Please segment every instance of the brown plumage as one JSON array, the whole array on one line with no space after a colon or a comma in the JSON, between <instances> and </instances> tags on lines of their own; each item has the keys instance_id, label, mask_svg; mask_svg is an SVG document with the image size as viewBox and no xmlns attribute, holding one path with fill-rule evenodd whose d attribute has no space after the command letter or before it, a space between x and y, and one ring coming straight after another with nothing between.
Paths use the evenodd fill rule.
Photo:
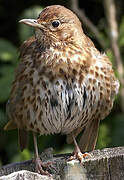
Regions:
<instances>
[{"instance_id":1,"label":"brown plumage","mask_svg":"<svg viewBox=\"0 0 124 180\"><path fill-rule=\"evenodd\" d=\"M67 135L67 142L71 144L74 140L75 147L74 156L80 159L81 151L89 151L95 148L99 124L99 121L105 118L110 112L112 108L114 98L118 91L119 87L119 83L114 74L111 63L106 55L99 52L95 47L93 43L83 32L80 21L74 13L62 6L54 5L46 8L41 12L37 20L26 19L19 21L35 28L35 36L25 41L21 47L20 54L20 62L16 70L15 80L12 85L12 89L10 99L6 109L10 120L5 127L6 131L8 129L18 128L20 132L23 131L20 136L21 148L22 150L25 146L25 142L22 136L26 131L30 131L42 134L48 134L61 133ZM44 174L48 174L42 170L43 163L39 163L36 140L35 133L34 135L34 140L36 155L36 160L37 170ZM82 135L78 146L75 140L76 136L82 132Z\"/></svg>"}]
</instances>

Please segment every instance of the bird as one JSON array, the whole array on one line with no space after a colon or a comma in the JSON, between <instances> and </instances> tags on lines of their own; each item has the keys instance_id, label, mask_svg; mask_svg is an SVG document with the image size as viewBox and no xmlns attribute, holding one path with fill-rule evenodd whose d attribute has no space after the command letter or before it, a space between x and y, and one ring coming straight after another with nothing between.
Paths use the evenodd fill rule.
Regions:
<instances>
[{"instance_id":1,"label":"bird","mask_svg":"<svg viewBox=\"0 0 124 180\"><path fill-rule=\"evenodd\" d=\"M38 151L36 135L58 134L59 133L67 135L67 143L69 144L74 143L75 148L71 159L77 159L81 161L85 156L85 152L91 151L95 149L100 121L104 119L110 112L113 106L114 99L119 90L119 81L115 76L111 61L109 59L106 54L97 50L94 44L88 36L86 36L82 28L82 25L79 19L75 13L63 6L59 5L51 5L42 10L37 19L23 19L18 21L35 29L35 34L23 43L20 48L20 61L15 71L15 78L13 82L9 100L7 104L7 112L9 120L4 128L5 130L18 129L20 145L22 151L26 146L27 133L31 131L33 135L35 154L36 171L47 176L48 172L44 170L45 164L40 160ZM80 134L80 139L78 144L76 139Z\"/></svg>"}]
</instances>

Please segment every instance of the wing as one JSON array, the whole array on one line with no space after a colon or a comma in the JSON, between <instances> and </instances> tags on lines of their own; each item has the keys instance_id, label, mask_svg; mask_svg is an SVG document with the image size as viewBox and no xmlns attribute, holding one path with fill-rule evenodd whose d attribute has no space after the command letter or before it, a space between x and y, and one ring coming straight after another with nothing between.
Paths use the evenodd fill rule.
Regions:
<instances>
[{"instance_id":1,"label":"wing","mask_svg":"<svg viewBox=\"0 0 124 180\"><path fill-rule=\"evenodd\" d=\"M94 93L97 98L96 102L96 108L93 102L93 107L95 107L94 112L93 113L91 117L88 121L88 123L85 127L83 126L78 128L72 132L75 137L79 136L77 135L81 133L82 133L79 144L81 151L90 151L94 149L95 148L98 132L99 125L99 121L103 119L109 114L111 110L113 105L113 101L115 96L118 92L119 87L119 83L117 79L115 77L114 73L112 69L112 65L108 58L105 54L100 54L100 52L96 58L97 61L91 67L91 69L95 70L95 74L94 72L93 74L91 70L92 77L96 79L96 83L94 83ZM67 136L67 143L71 143L73 142L72 135L70 134L68 135ZM91 99L91 98L92 97L88 98ZM87 92L87 87L86 90ZM95 69L96 67L96 71Z\"/></svg>"},{"instance_id":2,"label":"wing","mask_svg":"<svg viewBox=\"0 0 124 180\"><path fill-rule=\"evenodd\" d=\"M33 46L33 45L35 42L35 38L33 37L28 40L24 42L20 49L20 57L21 61L17 67L15 73L15 79L12 84L12 88L9 101L8 102L6 106L6 110L9 120L9 122L5 125L4 130L10 130L18 128L18 131L19 143L21 151L25 148L26 148L28 140L28 132L26 130L20 129L18 116L17 116L20 112L20 108L17 112L17 110L21 101L21 96L23 91L24 85L26 82L26 78L23 74L24 70L25 72L25 68L26 62L24 60L24 56L30 54L32 50ZM29 47L30 45L30 49ZM23 126L22 127L23 129Z\"/></svg>"}]
</instances>

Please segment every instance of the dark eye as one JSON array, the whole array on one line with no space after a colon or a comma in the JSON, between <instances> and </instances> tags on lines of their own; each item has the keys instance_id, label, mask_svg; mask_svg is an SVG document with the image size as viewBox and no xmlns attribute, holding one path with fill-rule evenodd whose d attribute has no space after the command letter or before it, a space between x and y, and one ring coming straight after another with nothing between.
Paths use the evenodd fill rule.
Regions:
<instances>
[{"instance_id":1,"label":"dark eye","mask_svg":"<svg viewBox=\"0 0 124 180\"><path fill-rule=\"evenodd\" d=\"M59 26L60 25L60 21L58 20L56 20L52 22L52 26L55 28Z\"/></svg>"}]
</instances>

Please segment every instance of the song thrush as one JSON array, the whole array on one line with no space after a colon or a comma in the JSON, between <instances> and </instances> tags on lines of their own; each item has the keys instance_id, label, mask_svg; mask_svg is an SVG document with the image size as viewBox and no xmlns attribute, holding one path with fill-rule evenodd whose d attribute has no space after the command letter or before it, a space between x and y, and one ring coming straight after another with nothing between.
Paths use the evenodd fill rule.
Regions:
<instances>
[{"instance_id":1,"label":"song thrush","mask_svg":"<svg viewBox=\"0 0 124 180\"><path fill-rule=\"evenodd\" d=\"M75 145L74 156L75 157L81 160L83 156L81 152L93 150L95 147L98 131L99 121L105 118L110 112L112 108L115 95L118 93L119 83L114 74L111 63L106 55L99 52L95 47L93 43L83 32L80 21L73 12L60 5L54 5L46 8L42 11L37 19L24 19L19 22L26 24L35 28L35 36L30 38L22 44L20 52L20 62L16 70L16 75L12 87L10 99L7 105L7 112L10 120L5 127L6 130L10 129L19 128L21 149L25 148L26 140L26 131L32 131L34 138L34 144L36 156L36 167L38 171L43 174L49 174L42 169L43 163L39 160L36 137L35 133L41 133L39 135L59 133L67 135L67 142L70 143L74 142ZM82 132L82 135L78 146L75 139L77 135Z\"/></svg>"}]
</instances>

